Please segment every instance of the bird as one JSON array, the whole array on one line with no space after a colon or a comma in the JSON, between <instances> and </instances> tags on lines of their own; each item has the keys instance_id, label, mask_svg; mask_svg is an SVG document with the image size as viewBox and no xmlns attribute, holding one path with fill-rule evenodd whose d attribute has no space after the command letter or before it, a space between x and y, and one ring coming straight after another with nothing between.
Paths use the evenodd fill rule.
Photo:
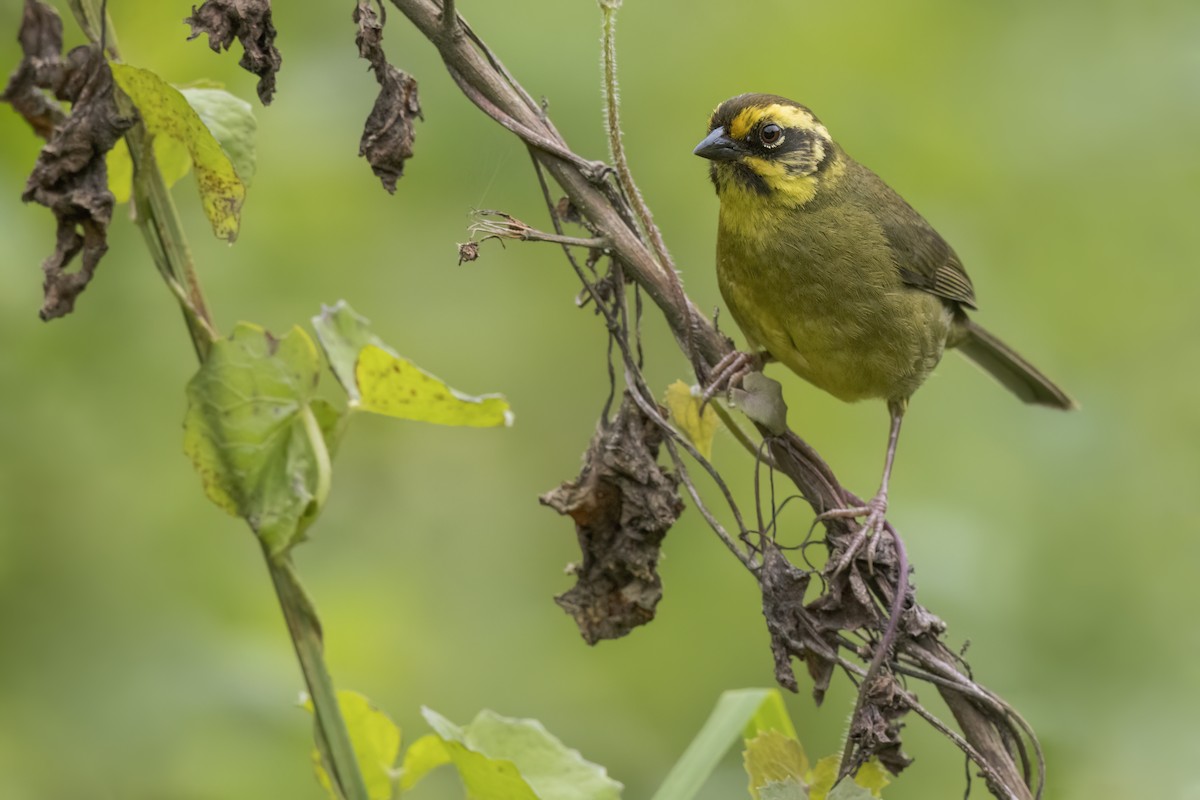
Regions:
<instances>
[{"instance_id":1,"label":"bird","mask_svg":"<svg viewBox=\"0 0 1200 800\"><path fill-rule=\"evenodd\" d=\"M967 314L977 309L974 287L955 251L916 210L871 170L851 158L808 107L776 94L740 94L721 103L710 116L707 133L693 151L710 162L709 173L720 201L715 268L722 298L746 339L750 352L735 351L712 368L709 392L735 385L745 374L777 360L814 386L846 402L875 398L886 400L891 421L880 489L864 506L828 510L819 517L864 518L854 542L878 533L885 524L889 486L901 425L911 397L937 366L946 348L956 348L1024 402L1065 410L1078 407L1071 396ZM853 544L837 567L842 568L857 548Z\"/></svg>"}]
</instances>

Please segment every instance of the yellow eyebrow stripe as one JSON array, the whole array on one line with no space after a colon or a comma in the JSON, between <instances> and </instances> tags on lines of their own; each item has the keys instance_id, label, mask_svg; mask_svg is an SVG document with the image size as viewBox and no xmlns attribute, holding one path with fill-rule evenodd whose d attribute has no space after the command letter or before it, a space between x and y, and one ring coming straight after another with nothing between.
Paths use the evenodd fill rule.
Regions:
<instances>
[{"instance_id":1,"label":"yellow eyebrow stripe","mask_svg":"<svg viewBox=\"0 0 1200 800\"><path fill-rule=\"evenodd\" d=\"M823 126L818 123L810 112L800 107L777 104L747 108L737 114L730 123L727 133L735 139L744 139L759 121L767 118L783 127L809 130L819 128L824 132Z\"/></svg>"}]
</instances>

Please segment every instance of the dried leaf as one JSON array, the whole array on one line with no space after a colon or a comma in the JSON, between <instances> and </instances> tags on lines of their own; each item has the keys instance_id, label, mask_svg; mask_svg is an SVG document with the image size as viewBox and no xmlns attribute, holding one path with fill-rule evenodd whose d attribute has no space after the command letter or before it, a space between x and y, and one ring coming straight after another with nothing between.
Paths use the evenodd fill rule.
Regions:
<instances>
[{"instance_id":1,"label":"dried leaf","mask_svg":"<svg viewBox=\"0 0 1200 800\"><path fill-rule=\"evenodd\" d=\"M368 0L359 0L353 14L353 20L358 26L356 41L361 57L369 61L380 86L380 91L373 108L366 121L360 143L359 155L366 157L374 172L389 193L394 193L398 179L403 176L405 161L413 156L414 118L423 118L418 99L417 82L412 76L388 63L382 48L382 23Z\"/></svg>"},{"instance_id":2,"label":"dried leaf","mask_svg":"<svg viewBox=\"0 0 1200 800\"><path fill-rule=\"evenodd\" d=\"M662 433L626 394L615 418L602 426L592 439L579 477L542 496L539 501L574 520L583 560L575 569L577 585L555 599L574 618L585 640L591 645L602 639L618 638L652 619L663 590L656 569L662 539L684 508L678 493L678 477L656 464Z\"/></svg>"},{"instance_id":3,"label":"dried leaf","mask_svg":"<svg viewBox=\"0 0 1200 800\"><path fill-rule=\"evenodd\" d=\"M245 51L238 65L260 77L256 90L262 103L269 106L275 91L275 77L281 66L281 56L274 44L276 33L272 20L270 0L207 0L198 9L193 5L192 15L183 21L192 27L189 41L204 33L208 34L210 48L215 52L228 49L236 36Z\"/></svg>"},{"instance_id":4,"label":"dried leaf","mask_svg":"<svg viewBox=\"0 0 1200 800\"><path fill-rule=\"evenodd\" d=\"M79 294L86 288L107 248L107 229L115 200L109 191L105 155L134 122L120 115L113 98L113 76L100 48L94 45L77 47L63 60L57 51L62 41L62 23L53 9L37 0L27 0L19 37L25 55L6 88L4 98L12 102L38 133L49 136L27 181L21 199L48 207L57 219L56 250L44 263L44 303L39 315L46 321L70 313ZM42 90L52 90L56 98L73 106L67 116ZM79 270L67 272L76 256L82 256Z\"/></svg>"},{"instance_id":5,"label":"dried leaf","mask_svg":"<svg viewBox=\"0 0 1200 800\"><path fill-rule=\"evenodd\" d=\"M54 8L37 0L27 0L18 37L24 56L10 77L1 99L11 104L16 111L21 114L40 137L49 140L55 128L65 121L67 115L65 110L43 91L59 83L63 66L61 57L63 30L61 19Z\"/></svg>"}]
</instances>

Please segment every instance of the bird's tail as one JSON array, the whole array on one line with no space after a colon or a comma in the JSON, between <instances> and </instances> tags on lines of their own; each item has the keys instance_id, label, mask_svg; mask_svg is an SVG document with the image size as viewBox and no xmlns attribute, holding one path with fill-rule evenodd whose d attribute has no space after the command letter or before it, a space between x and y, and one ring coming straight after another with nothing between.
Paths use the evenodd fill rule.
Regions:
<instances>
[{"instance_id":1,"label":"bird's tail","mask_svg":"<svg viewBox=\"0 0 1200 800\"><path fill-rule=\"evenodd\" d=\"M1000 340L972 321L966 320L966 337L957 345L958 349L1026 403L1043 405L1065 410L1075 409L1079 406L1059 387Z\"/></svg>"}]
</instances>

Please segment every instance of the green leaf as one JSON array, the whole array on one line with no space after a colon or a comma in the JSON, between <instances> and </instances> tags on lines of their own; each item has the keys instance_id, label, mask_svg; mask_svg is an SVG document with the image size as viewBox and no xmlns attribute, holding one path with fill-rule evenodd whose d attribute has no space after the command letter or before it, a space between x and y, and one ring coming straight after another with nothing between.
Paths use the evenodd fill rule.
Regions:
<instances>
[{"instance_id":1,"label":"green leaf","mask_svg":"<svg viewBox=\"0 0 1200 800\"><path fill-rule=\"evenodd\" d=\"M246 189L230 158L180 91L166 83L153 72L123 64L111 63L114 78L136 107L151 137L168 136L186 145L194 169L203 207L217 237L231 242L236 239L240 222L240 211L245 198Z\"/></svg>"},{"instance_id":2,"label":"green leaf","mask_svg":"<svg viewBox=\"0 0 1200 800\"><path fill-rule=\"evenodd\" d=\"M355 312L342 300L333 307L323 308L322 313L313 319L313 324L334 373L347 392L352 408L388 416L444 425L486 427L512 424L512 413L508 404L501 395L470 396L462 394L393 351L370 331L368 321Z\"/></svg>"},{"instance_id":3,"label":"green leaf","mask_svg":"<svg viewBox=\"0 0 1200 800\"><path fill-rule=\"evenodd\" d=\"M827 796L827 800L870 800L879 796L858 784L856 781L847 780L844 780L831 790Z\"/></svg>"},{"instance_id":4,"label":"green leaf","mask_svg":"<svg viewBox=\"0 0 1200 800\"><path fill-rule=\"evenodd\" d=\"M718 422L717 414L710 405L706 405L701 413L702 397L681 380L677 380L667 388L665 402L675 426L688 438L704 458L711 459L713 441Z\"/></svg>"},{"instance_id":5,"label":"green leaf","mask_svg":"<svg viewBox=\"0 0 1200 800\"><path fill-rule=\"evenodd\" d=\"M746 689L724 692L709 717L680 759L676 763L652 800L690 800L697 795L704 783L733 744L742 738L743 731L776 730L775 726L782 725L779 717L783 699L775 689ZM786 724L794 732L789 719Z\"/></svg>"},{"instance_id":6,"label":"green leaf","mask_svg":"<svg viewBox=\"0 0 1200 800\"><path fill-rule=\"evenodd\" d=\"M402 732L387 715L373 706L366 697L354 691L339 690L337 694L338 702L368 793L369 800L390 800L395 794L395 763L399 754ZM333 800L340 800L318 748L313 748L312 757L317 778ZM304 706L308 711L313 712L312 699L305 699Z\"/></svg>"},{"instance_id":7,"label":"green leaf","mask_svg":"<svg viewBox=\"0 0 1200 800\"><path fill-rule=\"evenodd\" d=\"M329 488L330 462L325 430L337 430L331 406L313 410L312 396L319 378L320 362L316 347L308 335L297 326L279 340L255 324L239 323L230 338L215 342L210 356L187 386L188 409L185 421L185 450L200 475L207 495L220 507L245 519L274 556L283 552L298 541L323 504Z\"/></svg>"},{"instance_id":8,"label":"green leaf","mask_svg":"<svg viewBox=\"0 0 1200 800\"><path fill-rule=\"evenodd\" d=\"M250 103L220 88L195 86L178 89L229 158L238 176L246 187L251 186L256 170L256 148L257 122Z\"/></svg>"},{"instance_id":9,"label":"green leaf","mask_svg":"<svg viewBox=\"0 0 1200 800\"><path fill-rule=\"evenodd\" d=\"M777 730L764 730L748 742L743 755L744 766L750 779L749 788L751 796L757 800L764 800L765 795L762 791L767 785L792 782L805 791L803 796L807 798L807 788L804 780L809 768L809 762L799 741Z\"/></svg>"},{"instance_id":10,"label":"green leaf","mask_svg":"<svg viewBox=\"0 0 1200 800\"><path fill-rule=\"evenodd\" d=\"M618 800L623 786L607 776L603 768L586 760L576 751L566 747L537 721L507 718L484 710L467 726L461 728L430 709L423 709L424 717L437 734L433 739L425 736L406 753L402 788L409 788L434 767L449 760L457 769L469 797L481 800Z\"/></svg>"},{"instance_id":11,"label":"green leaf","mask_svg":"<svg viewBox=\"0 0 1200 800\"><path fill-rule=\"evenodd\" d=\"M760 800L809 800L809 796L803 784L795 779L787 779L783 781L769 783L762 787L756 797Z\"/></svg>"}]
</instances>

